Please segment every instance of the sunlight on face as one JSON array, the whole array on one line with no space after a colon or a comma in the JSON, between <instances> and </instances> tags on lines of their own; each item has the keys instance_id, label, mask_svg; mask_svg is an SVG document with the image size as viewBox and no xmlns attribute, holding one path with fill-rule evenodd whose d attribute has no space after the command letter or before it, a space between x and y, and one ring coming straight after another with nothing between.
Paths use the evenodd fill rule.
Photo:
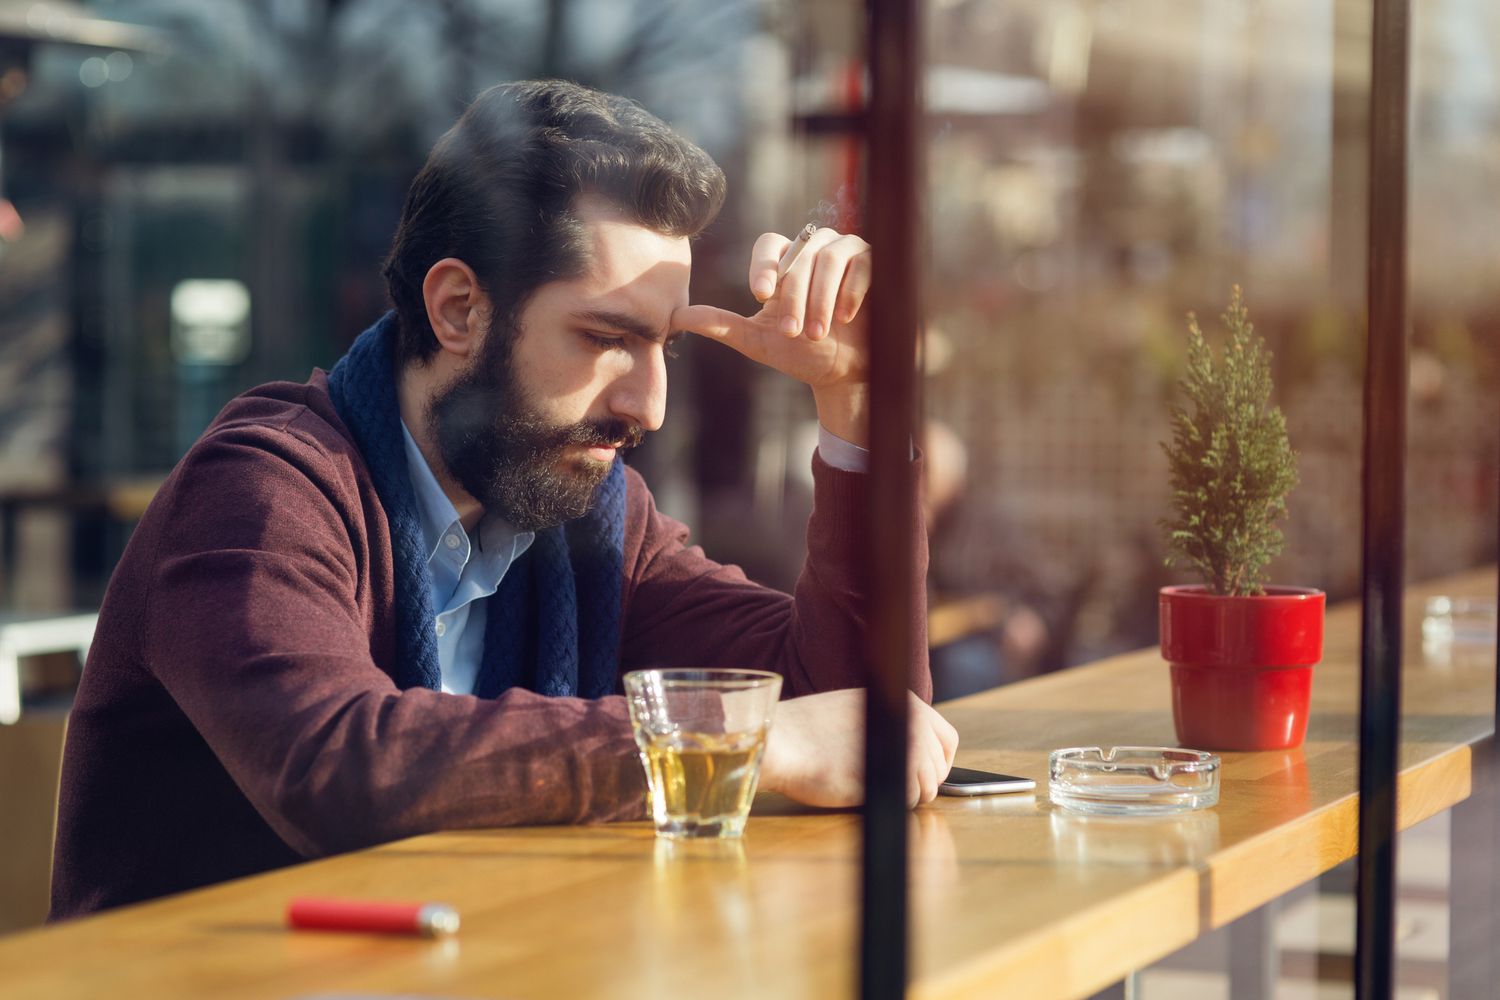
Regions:
<instances>
[{"instance_id":1,"label":"sunlight on face","mask_svg":"<svg viewBox=\"0 0 1500 1000\"><path fill-rule=\"evenodd\" d=\"M626 220L612 205L592 196L579 200L578 215L591 239L592 258L586 271L577 278L549 283L537 290L520 317L520 334L512 355L513 372L542 417L559 424L588 420L621 419L648 432L662 426L666 396L665 351L672 333L669 321L674 310L687 304L691 258L689 239L662 235ZM602 451L589 457L606 462L614 456Z\"/></svg>"}]
</instances>

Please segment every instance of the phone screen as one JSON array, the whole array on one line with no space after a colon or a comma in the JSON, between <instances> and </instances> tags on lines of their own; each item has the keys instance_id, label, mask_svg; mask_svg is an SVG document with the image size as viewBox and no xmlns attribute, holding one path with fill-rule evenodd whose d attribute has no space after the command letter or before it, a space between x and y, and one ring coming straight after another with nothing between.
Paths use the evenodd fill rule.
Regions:
<instances>
[{"instance_id":1,"label":"phone screen","mask_svg":"<svg viewBox=\"0 0 1500 1000\"><path fill-rule=\"evenodd\" d=\"M1036 787L1033 779L954 766L940 787L940 793L951 795L977 795L1029 791Z\"/></svg>"}]
</instances>

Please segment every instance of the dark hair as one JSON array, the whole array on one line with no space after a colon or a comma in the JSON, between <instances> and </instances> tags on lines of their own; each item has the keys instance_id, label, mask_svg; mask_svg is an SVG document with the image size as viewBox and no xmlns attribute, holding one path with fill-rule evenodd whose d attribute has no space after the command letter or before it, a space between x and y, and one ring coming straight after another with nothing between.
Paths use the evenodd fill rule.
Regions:
<instances>
[{"instance_id":1,"label":"dark hair","mask_svg":"<svg viewBox=\"0 0 1500 1000\"><path fill-rule=\"evenodd\" d=\"M483 91L435 146L410 188L383 273L400 322L400 349L403 362L426 361L439 349L423 305L422 284L431 265L448 256L468 263L494 304L496 329L513 329L529 297L543 284L576 276L587 264L587 242L572 207L580 194L599 194L641 225L667 236L696 236L715 218L725 197L725 177L716 162L634 101L564 81L546 80L502 84Z\"/></svg>"}]
</instances>

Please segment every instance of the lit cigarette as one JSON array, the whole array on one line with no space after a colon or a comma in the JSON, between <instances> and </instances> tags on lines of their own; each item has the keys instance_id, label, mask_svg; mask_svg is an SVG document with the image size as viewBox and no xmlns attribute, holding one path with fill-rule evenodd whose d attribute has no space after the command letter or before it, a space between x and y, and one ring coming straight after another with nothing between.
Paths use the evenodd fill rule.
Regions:
<instances>
[{"instance_id":1,"label":"lit cigarette","mask_svg":"<svg viewBox=\"0 0 1500 1000\"><path fill-rule=\"evenodd\" d=\"M799 233L782 256L778 264L777 275L778 284L806 246L819 227L810 222Z\"/></svg>"}]
</instances>

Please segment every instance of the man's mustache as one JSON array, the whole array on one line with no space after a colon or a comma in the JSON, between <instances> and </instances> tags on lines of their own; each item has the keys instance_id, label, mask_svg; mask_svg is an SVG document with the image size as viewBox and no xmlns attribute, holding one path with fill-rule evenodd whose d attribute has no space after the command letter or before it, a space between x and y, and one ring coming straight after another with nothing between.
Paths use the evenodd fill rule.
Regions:
<instances>
[{"instance_id":1,"label":"man's mustache","mask_svg":"<svg viewBox=\"0 0 1500 1000\"><path fill-rule=\"evenodd\" d=\"M514 428L529 439L528 452L534 455L578 445L616 448L623 453L643 444L646 433L638 423L617 418L603 418L596 420L586 420L564 426L544 426L530 422ZM459 385L444 402L443 407L449 415L451 426L467 437L493 426L496 403L495 387L483 384Z\"/></svg>"},{"instance_id":2,"label":"man's mustache","mask_svg":"<svg viewBox=\"0 0 1500 1000\"><path fill-rule=\"evenodd\" d=\"M639 446L644 440L645 432L640 425L617 419L606 419L598 421L586 421L575 424L562 430L562 440L556 442L557 446L576 445L610 447L626 452Z\"/></svg>"}]
</instances>

